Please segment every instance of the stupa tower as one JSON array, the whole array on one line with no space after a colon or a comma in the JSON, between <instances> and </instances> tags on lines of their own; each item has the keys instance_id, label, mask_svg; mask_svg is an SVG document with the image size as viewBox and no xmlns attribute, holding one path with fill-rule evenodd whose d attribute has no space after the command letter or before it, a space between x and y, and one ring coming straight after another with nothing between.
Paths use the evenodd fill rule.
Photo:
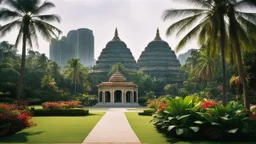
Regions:
<instances>
[{"instance_id":1,"label":"stupa tower","mask_svg":"<svg viewBox=\"0 0 256 144\"><path fill-rule=\"evenodd\" d=\"M168 81L168 83L176 83L181 84L182 82L182 78L181 80L180 75L182 75L180 68L181 65L176 56L174 52L171 48L168 43L162 40L160 36L159 29L157 29L156 35L154 40L150 42L142 53L138 61L138 65L140 66L140 70L149 75L152 77L161 78Z\"/></svg>"}]
</instances>

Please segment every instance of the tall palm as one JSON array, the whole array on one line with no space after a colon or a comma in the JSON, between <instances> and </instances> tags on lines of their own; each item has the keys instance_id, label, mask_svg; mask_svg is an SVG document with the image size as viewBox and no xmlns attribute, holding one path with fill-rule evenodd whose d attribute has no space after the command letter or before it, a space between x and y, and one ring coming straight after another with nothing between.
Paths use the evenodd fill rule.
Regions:
<instances>
[{"instance_id":1,"label":"tall palm","mask_svg":"<svg viewBox=\"0 0 256 144\"><path fill-rule=\"evenodd\" d=\"M52 25L47 22L60 22L60 18L56 15L52 14L42 14L47 10L56 6L52 3L46 1L41 4L41 0L3 0L4 7L0 8L0 21L8 22L6 24L0 27L0 37L4 36L14 29L19 27L19 30L15 45L17 46L22 38L22 53L21 66L20 75L17 88L17 100L19 103L23 79L25 65L25 61L27 44L31 47L33 47L32 40L37 46L38 38L38 33L40 33L45 39L50 41L53 36L57 37L57 33L62 33L59 29Z\"/></svg>"},{"instance_id":2,"label":"tall palm","mask_svg":"<svg viewBox=\"0 0 256 144\"><path fill-rule=\"evenodd\" d=\"M77 84L80 84L86 77L88 73L88 69L87 69L80 63L80 59L77 59L73 58L71 59L67 62L66 71L65 69L66 77L73 79L72 80L73 85L74 83L75 94L77 91Z\"/></svg>"},{"instance_id":3,"label":"tall palm","mask_svg":"<svg viewBox=\"0 0 256 144\"><path fill-rule=\"evenodd\" d=\"M175 35L179 36L185 32L186 30L191 29L181 40L176 48L176 52L182 49L187 42L195 37L198 37L198 42L202 45L208 44L207 48L210 52L212 56L216 56L221 51L222 62L223 84L223 94L222 101L225 106L227 100L226 95L226 69L225 64L226 66L225 59L226 55L225 53L225 49L227 45L226 41L227 39L224 16L225 14L225 9L224 5L223 0L173 0L176 1L184 2L198 6L197 8L185 9L170 9L165 11L163 17L164 20L176 18L181 16L181 19L171 25L167 30L167 35L170 35L175 32L178 33ZM220 49L219 51L218 46Z\"/></svg>"},{"instance_id":4,"label":"tall palm","mask_svg":"<svg viewBox=\"0 0 256 144\"><path fill-rule=\"evenodd\" d=\"M229 32L231 43L231 47L234 48L235 53L236 57L238 71L240 79L240 81L243 86L243 94L244 104L248 109L249 107L248 98L247 94L248 88L246 80L246 76L244 67L242 59L242 51L254 47L252 40L255 39L256 33L256 15L255 11L256 7L256 2L251 0L243 0L239 1L229 0L227 3L227 16L229 19ZM249 11L245 9L247 8L251 8L249 7L254 8L254 11Z\"/></svg>"}]
</instances>

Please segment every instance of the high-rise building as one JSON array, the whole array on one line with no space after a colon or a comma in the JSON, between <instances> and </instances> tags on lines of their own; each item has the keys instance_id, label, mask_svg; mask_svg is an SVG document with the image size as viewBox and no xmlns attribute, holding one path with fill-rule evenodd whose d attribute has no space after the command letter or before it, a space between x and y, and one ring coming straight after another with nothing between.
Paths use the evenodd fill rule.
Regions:
<instances>
[{"instance_id":1,"label":"high-rise building","mask_svg":"<svg viewBox=\"0 0 256 144\"><path fill-rule=\"evenodd\" d=\"M84 29L79 29L77 30L78 48L78 57L79 57L82 64L86 66L93 66L94 64L94 39L93 32L91 30L83 28Z\"/></svg>"},{"instance_id":2,"label":"high-rise building","mask_svg":"<svg viewBox=\"0 0 256 144\"><path fill-rule=\"evenodd\" d=\"M87 28L84 28L76 30L71 30L67 35L67 37L64 37L60 40L53 39L50 45L50 59L57 62L60 66L64 66L70 58L79 58L81 63L85 66L92 66L95 64L94 55L94 38L92 30L86 29Z\"/></svg>"}]
</instances>

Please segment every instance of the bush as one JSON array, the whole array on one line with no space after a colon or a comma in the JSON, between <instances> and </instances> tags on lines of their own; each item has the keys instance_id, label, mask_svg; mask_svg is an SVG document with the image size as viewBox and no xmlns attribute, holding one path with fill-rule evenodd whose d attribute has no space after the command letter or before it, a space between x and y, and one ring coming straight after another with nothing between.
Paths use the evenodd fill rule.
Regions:
<instances>
[{"instance_id":1,"label":"bush","mask_svg":"<svg viewBox=\"0 0 256 144\"><path fill-rule=\"evenodd\" d=\"M31 127L36 125L31 119L31 113L28 111L24 110L20 110L18 106L14 105L6 104L0 104L0 137L9 136L14 134L26 128Z\"/></svg>"},{"instance_id":2,"label":"bush","mask_svg":"<svg viewBox=\"0 0 256 144\"><path fill-rule=\"evenodd\" d=\"M81 106L79 101L59 101L57 102L46 102L42 104L43 109L65 109L76 108L80 108L84 106Z\"/></svg>"},{"instance_id":3,"label":"bush","mask_svg":"<svg viewBox=\"0 0 256 144\"><path fill-rule=\"evenodd\" d=\"M140 115L147 116L152 116L156 111L153 109L149 109L145 110L142 112L137 113Z\"/></svg>"},{"instance_id":4,"label":"bush","mask_svg":"<svg viewBox=\"0 0 256 144\"><path fill-rule=\"evenodd\" d=\"M82 106L92 106L98 103L98 97L95 95L88 95L84 94L80 96L75 99L79 101L84 105Z\"/></svg>"},{"instance_id":5,"label":"bush","mask_svg":"<svg viewBox=\"0 0 256 144\"><path fill-rule=\"evenodd\" d=\"M36 116L85 116L89 114L89 110L79 109L36 109L33 111L33 115Z\"/></svg>"},{"instance_id":6,"label":"bush","mask_svg":"<svg viewBox=\"0 0 256 144\"><path fill-rule=\"evenodd\" d=\"M215 102L214 100L202 100L199 98L192 96L188 96L184 98L180 97L173 98L169 98L166 103L159 103L157 112L154 114L154 118L152 121L159 132L163 133L167 136L169 136L192 140L200 140L223 141L238 141L240 140L255 141L256 131L255 133L256 120L256 116L254 111L254 107L251 108L252 112L246 109L241 105L235 102L231 102L224 106L219 102Z\"/></svg>"}]
</instances>

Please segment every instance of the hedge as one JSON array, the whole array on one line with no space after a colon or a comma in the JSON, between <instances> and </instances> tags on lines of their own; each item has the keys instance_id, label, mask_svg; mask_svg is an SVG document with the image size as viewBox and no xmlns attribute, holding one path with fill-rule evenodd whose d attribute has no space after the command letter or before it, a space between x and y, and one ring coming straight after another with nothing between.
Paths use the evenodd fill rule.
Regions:
<instances>
[{"instance_id":1,"label":"hedge","mask_svg":"<svg viewBox=\"0 0 256 144\"><path fill-rule=\"evenodd\" d=\"M147 116L152 116L156 111L153 109L149 109L145 110L142 112L137 113L140 115Z\"/></svg>"},{"instance_id":2,"label":"hedge","mask_svg":"<svg viewBox=\"0 0 256 144\"><path fill-rule=\"evenodd\" d=\"M35 116L85 116L89 114L89 110L79 109L55 109L51 110L47 109L48 110L42 109L36 109L32 111L34 117Z\"/></svg>"}]
</instances>

